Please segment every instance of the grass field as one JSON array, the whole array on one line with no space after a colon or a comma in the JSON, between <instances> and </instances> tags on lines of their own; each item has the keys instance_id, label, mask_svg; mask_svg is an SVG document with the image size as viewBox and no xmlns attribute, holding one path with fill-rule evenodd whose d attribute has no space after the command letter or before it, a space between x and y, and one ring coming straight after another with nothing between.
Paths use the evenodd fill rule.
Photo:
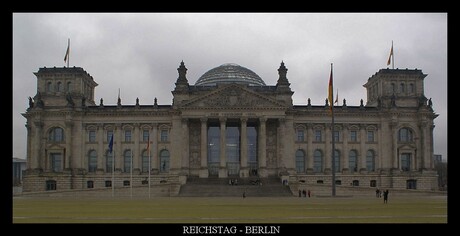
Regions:
<instances>
[{"instance_id":1,"label":"grass field","mask_svg":"<svg viewBox=\"0 0 460 236\"><path fill-rule=\"evenodd\" d=\"M365 197L321 197L305 198L291 197L277 198L261 197L255 198L217 197L213 198L191 197L168 197L145 199L110 199L43 198L17 197L13 198L13 223L242 223L246 224L251 223L447 223L447 197L390 197L387 205L383 203L383 198Z\"/></svg>"}]
</instances>

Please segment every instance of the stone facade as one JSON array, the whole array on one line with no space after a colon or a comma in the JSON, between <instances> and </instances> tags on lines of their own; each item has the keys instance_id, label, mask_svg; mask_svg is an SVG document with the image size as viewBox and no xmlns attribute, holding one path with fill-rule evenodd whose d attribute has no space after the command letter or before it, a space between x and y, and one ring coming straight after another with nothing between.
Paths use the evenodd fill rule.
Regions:
<instances>
[{"instance_id":1,"label":"stone facade","mask_svg":"<svg viewBox=\"0 0 460 236\"><path fill-rule=\"evenodd\" d=\"M367 90L367 103L361 102L360 106L348 106L344 98L342 105L334 106L335 123L332 130L328 103L320 105L293 105L292 100L293 91L287 78L287 68L281 63L277 85L267 85L254 73L246 74L236 82L226 82L225 78L205 78L216 84L208 85L202 81L196 85L190 85L186 76L187 69L182 61L178 69L179 76L176 80L172 105L158 105L156 99L149 105L123 105L120 97L117 105L104 105L102 98L97 105L94 99L94 90L97 85L92 76L81 68L41 68L35 74L37 78L37 94L29 100L29 107L23 115L27 120L27 158L28 166L24 178L23 192L93 188L98 189L111 187L113 179L115 187L142 186L149 182L169 183L176 194L189 177L210 178L249 178L255 176L260 178L277 176L290 185L295 194L297 186L308 184L332 184L332 138L335 145L335 180L338 185L404 189L434 190L437 185L437 176L434 169L433 152L433 134L435 114L428 99L424 95L423 79L427 76L419 70L382 69L370 77L364 86ZM248 73L249 69L239 71L238 65L232 65L232 73L240 72ZM247 84L243 82L248 78L260 84ZM221 68L215 68L213 73L218 75ZM113 136L113 146L108 145Z\"/></svg>"}]
</instances>

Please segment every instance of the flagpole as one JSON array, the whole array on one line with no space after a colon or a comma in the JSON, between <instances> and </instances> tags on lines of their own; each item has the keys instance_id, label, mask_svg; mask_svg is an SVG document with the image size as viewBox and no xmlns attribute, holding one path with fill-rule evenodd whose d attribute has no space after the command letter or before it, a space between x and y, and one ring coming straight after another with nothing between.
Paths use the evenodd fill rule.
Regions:
<instances>
[{"instance_id":1,"label":"flagpole","mask_svg":"<svg viewBox=\"0 0 460 236\"><path fill-rule=\"evenodd\" d=\"M133 170L132 172L133 168L133 152L131 149L131 156L130 171L130 196L132 199L133 191L133 182L132 180L133 176L132 174Z\"/></svg>"},{"instance_id":2,"label":"flagpole","mask_svg":"<svg viewBox=\"0 0 460 236\"><path fill-rule=\"evenodd\" d=\"M67 64L67 68L69 68L70 58L70 38L68 38L68 53Z\"/></svg>"},{"instance_id":3,"label":"flagpole","mask_svg":"<svg viewBox=\"0 0 460 236\"><path fill-rule=\"evenodd\" d=\"M113 150L112 161L112 197L114 197L114 187L115 183L114 179L115 165L115 150Z\"/></svg>"},{"instance_id":4,"label":"flagpole","mask_svg":"<svg viewBox=\"0 0 460 236\"><path fill-rule=\"evenodd\" d=\"M393 39L392 41L392 69L394 69L394 52L393 43Z\"/></svg>"},{"instance_id":5,"label":"flagpole","mask_svg":"<svg viewBox=\"0 0 460 236\"><path fill-rule=\"evenodd\" d=\"M335 139L334 135L335 131L334 126L334 105L332 101L331 102L331 111L332 117L331 122L332 142L332 197L334 197L336 196L336 192L335 173ZM333 65L331 62L331 74L332 88L333 86ZM333 99L333 88L331 91L331 96Z\"/></svg>"},{"instance_id":6,"label":"flagpole","mask_svg":"<svg viewBox=\"0 0 460 236\"><path fill-rule=\"evenodd\" d=\"M148 183L149 187L148 185L149 198L150 200L151 194L150 190L151 186L151 162L150 147L150 143L149 139L150 135L150 133L149 131L148 138L148 142L147 146L149 147L147 149L148 153L149 165L148 176L149 174L148 179Z\"/></svg>"}]
</instances>

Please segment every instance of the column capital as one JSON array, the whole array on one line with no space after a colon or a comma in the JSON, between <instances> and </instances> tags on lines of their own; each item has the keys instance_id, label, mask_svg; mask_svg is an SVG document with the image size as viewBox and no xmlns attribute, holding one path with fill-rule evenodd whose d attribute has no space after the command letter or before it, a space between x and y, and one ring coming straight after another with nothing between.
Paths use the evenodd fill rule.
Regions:
<instances>
[{"instance_id":1,"label":"column capital","mask_svg":"<svg viewBox=\"0 0 460 236\"><path fill-rule=\"evenodd\" d=\"M262 123L263 122L264 124L267 120L267 118L263 116L258 118L260 119L258 120Z\"/></svg>"},{"instance_id":2,"label":"column capital","mask_svg":"<svg viewBox=\"0 0 460 236\"><path fill-rule=\"evenodd\" d=\"M35 121L33 122L36 127L39 128L43 128L44 124L42 121Z\"/></svg>"},{"instance_id":3,"label":"column capital","mask_svg":"<svg viewBox=\"0 0 460 236\"><path fill-rule=\"evenodd\" d=\"M242 123L247 123L248 119L247 117L241 117L240 119Z\"/></svg>"},{"instance_id":4,"label":"column capital","mask_svg":"<svg viewBox=\"0 0 460 236\"><path fill-rule=\"evenodd\" d=\"M226 117L219 117L220 124L221 123L225 123L227 119Z\"/></svg>"},{"instance_id":5,"label":"column capital","mask_svg":"<svg viewBox=\"0 0 460 236\"><path fill-rule=\"evenodd\" d=\"M201 117L200 120L201 123L207 123L208 118L204 117Z\"/></svg>"},{"instance_id":6,"label":"column capital","mask_svg":"<svg viewBox=\"0 0 460 236\"><path fill-rule=\"evenodd\" d=\"M67 127L73 127L73 121L65 121L66 128Z\"/></svg>"}]
</instances>

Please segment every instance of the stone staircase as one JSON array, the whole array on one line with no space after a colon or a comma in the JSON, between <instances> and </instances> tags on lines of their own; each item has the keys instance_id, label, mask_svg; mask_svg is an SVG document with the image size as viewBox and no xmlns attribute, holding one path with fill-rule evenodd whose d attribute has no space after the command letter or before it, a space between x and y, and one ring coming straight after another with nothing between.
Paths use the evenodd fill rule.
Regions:
<instances>
[{"instance_id":1,"label":"stone staircase","mask_svg":"<svg viewBox=\"0 0 460 236\"><path fill-rule=\"evenodd\" d=\"M248 178L238 178L240 177L232 178L223 178L211 177L207 178L189 177L188 176L186 184L182 185L178 196L189 197L242 197L244 192L246 197L292 197L293 195L289 187L282 185L281 180L277 177L259 178L261 184L257 184L258 178L254 177ZM233 179L234 185L230 184Z\"/></svg>"}]
</instances>

